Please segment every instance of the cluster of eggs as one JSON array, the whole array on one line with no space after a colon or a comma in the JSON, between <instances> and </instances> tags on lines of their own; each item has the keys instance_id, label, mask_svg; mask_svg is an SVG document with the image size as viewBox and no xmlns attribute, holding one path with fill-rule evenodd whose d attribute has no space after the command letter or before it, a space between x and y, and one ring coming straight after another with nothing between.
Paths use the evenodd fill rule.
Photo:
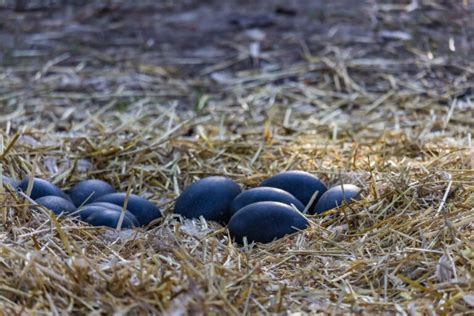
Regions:
<instances>
[{"instance_id":1,"label":"cluster of eggs","mask_svg":"<svg viewBox=\"0 0 474 316\"><path fill-rule=\"evenodd\" d=\"M129 228L143 226L147 225L154 220L162 216L161 212L158 207L149 201L139 196L132 194L127 195L125 192L116 192L112 186L104 181L95 179L82 181L75 185L67 194L55 185L46 180L38 178L32 178L30 196L36 203L49 209L57 215L62 214L76 217L94 226L104 226L117 228L121 219L121 228ZM29 190L30 179L27 177L18 183L8 177L3 177L3 182L24 192Z\"/></svg>"},{"instance_id":2,"label":"cluster of eggs","mask_svg":"<svg viewBox=\"0 0 474 316\"><path fill-rule=\"evenodd\" d=\"M243 243L244 237L249 242L259 242L266 243L306 228L309 223L303 213L319 214L338 207L345 203L360 199L361 195L361 188L351 184L341 184L328 189L326 185L314 175L301 171L289 171L280 173L265 180L257 187L242 192L239 185L230 179L219 176L208 177L195 182L185 189L176 201L174 212L188 218L196 218L200 217L226 224L232 237L239 243Z\"/></svg>"},{"instance_id":3,"label":"cluster of eggs","mask_svg":"<svg viewBox=\"0 0 474 316\"><path fill-rule=\"evenodd\" d=\"M230 179L222 176L213 176L201 179L188 186L177 199L174 208L175 213L187 218L198 218L202 216L207 220L216 221L227 226L233 239L240 243L245 241L266 243L306 228L309 224L305 214L319 214L338 207L344 204L361 198L361 188L351 184L341 184L328 189L322 181L310 173L299 171L287 171L268 178L257 187L242 191L239 185ZM160 209L152 203L139 196L122 192L117 193L111 185L101 180L87 180L77 183L67 194L53 184L43 179L33 178L31 184L28 177L17 183L8 177L3 177L3 182L24 192L31 191L29 196L39 204L58 214L75 216L92 225L117 228L121 219L121 228L129 228L147 225L162 216Z\"/></svg>"}]
</instances>

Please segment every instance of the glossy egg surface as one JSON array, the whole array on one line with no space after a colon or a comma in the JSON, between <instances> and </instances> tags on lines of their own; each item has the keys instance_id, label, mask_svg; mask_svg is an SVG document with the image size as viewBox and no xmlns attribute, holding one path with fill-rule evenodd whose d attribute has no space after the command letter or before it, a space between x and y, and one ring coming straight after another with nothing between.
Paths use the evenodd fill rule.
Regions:
<instances>
[{"instance_id":1,"label":"glossy egg surface","mask_svg":"<svg viewBox=\"0 0 474 316\"><path fill-rule=\"evenodd\" d=\"M318 201L315 207L315 213L321 213L341 206L344 202L349 203L352 201L361 199L361 188L351 184L344 184L342 185L338 185L331 188L324 193Z\"/></svg>"},{"instance_id":2,"label":"glossy egg surface","mask_svg":"<svg viewBox=\"0 0 474 316\"><path fill-rule=\"evenodd\" d=\"M94 213L98 212L99 213L104 211L105 210L115 211L116 212L121 213L122 211L121 207L114 205L114 207L101 205L88 204L78 209L77 213L81 220L86 221L88 217ZM130 212L129 211L125 211L125 215L123 216L127 217L134 222L135 226L140 226L138 221L134 215Z\"/></svg>"},{"instance_id":3,"label":"glossy egg surface","mask_svg":"<svg viewBox=\"0 0 474 316\"><path fill-rule=\"evenodd\" d=\"M104 208L91 213L89 217L85 219L86 222L94 226L104 226L112 228L116 228L120 217L121 213L114 210ZM132 228L138 226L138 222L136 218L130 213L126 211L121 227L124 228Z\"/></svg>"},{"instance_id":4,"label":"glossy egg surface","mask_svg":"<svg viewBox=\"0 0 474 316\"><path fill-rule=\"evenodd\" d=\"M228 227L230 234L238 243L242 243L245 236L248 242L256 242L267 243L280 238L286 235L291 234L304 229L308 226L308 222L303 216L286 204L278 202L258 202L246 206L233 215L229 222Z\"/></svg>"},{"instance_id":5,"label":"glossy egg surface","mask_svg":"<svg viewBox=\"0 0 474 316\"><path fill-rule=\"evenodd\" d=\"M74 213L77 209L71 201L58 196L44 196L37 199L36 202L41 205L49 209L55 213L57 215L62 214L60 213L69 214Z\"/></svg>"},{"instance_id":6,"label":"glossy egg surface","mask_svg":"<svg viewBox=\"0 0 474 316\"><path fill-rule=\"evenodd\" d=\"M296 198L305 206L309 203L314 193L318 191L317 201L327 189L326 185L314 175L303 171L286 171L273 176L263 181L259 186L273 187L281 189L290 193Z\"/></svg>"},{"instance_id":7,"label":"glossy egg surface","mask_svg":"<svg viewBox=\"0 0 474 316\"><path fill-rule=\"evenodd\" d=\"M46 180L38 178L33 178L33 185L30 197L34 200L44 196L58 196L70 200L69 196L68 196L60 189L55 185ZM24 192L26 193L27 191L29 179L30 178L26 177L20 182L18 187Z\"/></svg>"},{"instance_id":8,"label":"glossy egg surface","mask_svg":"<svg viewBox=\"0 0 474 316\"><path fill-rule=\"evenodd\" d=\"M288 205L293 204L301 213L304 209L304 205L297 199L292 195L286 191L277 188L269 187L257 187L244 191L237 196L232 202L230 210L231 216L244 207L250 204L258 202L269 201L280 202Z\"/></svg>"},{"instance_id":9,"label":"glossy egg surface","mask_svg":"<svg viewBox=\"0 0 474 316\"><path fill-rule=\"evenodd\" d=\"M78 207L84 204L91 203L99 197L108 194L116 192L111 185L104 181L96 179L92 179L79 182L70 190L69 195L74 204Z\"/></svg>"},{"instance_id":10,"label":"glossy egg surface","mask_svg":"<svg viewBox=\"0 0 474 316\"><path fill-rule=\"evenodd\" d=\"M230 217L230 207L233 200L241 191L240 186L229 178L218 176L211 176L197 181L188 186L177 199L175 205L174 212L188 218L198 218L201 216L208 220L217 221L222 223L226 223Z\"/></svg>"},{"instance_id":11,"label":"glossy egg surface","mask_svg":"<svg viewBox=\"0 0 474 316\"><path fill-rule=\"evenodd\" d=\"M130 193L127 204L127 210L133 214L137 219L141 227L142 226L147 225L154 220L160 218L162 215L160 209L156 205L142 197ZM95 200L94 202L106 202L111 203L117 205L121 207L125 204L126 194L124 191L119 193L113 193L102 196Z\"/></svg>"}]
</instances>

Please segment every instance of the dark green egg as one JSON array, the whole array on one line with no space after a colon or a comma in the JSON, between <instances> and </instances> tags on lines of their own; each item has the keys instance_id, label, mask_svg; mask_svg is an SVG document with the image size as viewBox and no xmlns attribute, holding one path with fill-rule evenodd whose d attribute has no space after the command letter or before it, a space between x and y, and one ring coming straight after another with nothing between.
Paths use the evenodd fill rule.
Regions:
<instances>
[{"instance_id":1,"label":"dark green egg","mask_svg":"<svg viewBox=\"0 0 474 316\"><path fill-rule=\"evenodd\" d=\"M63 213L67 215L73 213L77 210L73 203L70 201L58 196L44 196L42 197L37 199L36 201L38 204L43 206L49 209L57 215Z\"/></svg>"},{"instance_id":2,"label":"dark green egg","mask_svg":"<svg viewBox=\"0 0 474 316\"><path fill-rule=\"evenodd\" d=\"M80 218L81 220L86 221L92 214L97 212L100 213L106 210L114 211L120 214L122 212L122 208L116 205L108 203L92 203L84 206L78 209L76 213ZM138 227L139 223L135 216L129 211L125 211L125 217L126 217L133 222L134 226Z\"/></svg>"},{"instance_id":3,"label":"dark green egg","mask_svg":"<svg viewBox=\"0 0 474 316\"><path fill-rule=\"evenodd\" d=\"M46 180L38 178L33 178L33 185L30 197L35 200L44 196L58 196L68 200L70 200L69 196L60 189L55 185ZM29 179L30 178L26 177L20 182L18 187L24 192L26 193L27 191Z\"/></svg>"},{"instance_id":4,"label":"dark green egg","mask_svg":"<svg viewBox=\"0 0 474 316\"><path fill-rule=\"evenodd\" d=\"M112 228L116 228L118 224L121 213L115 210L104 208L100 208L90 214L84 221L94 226L104 226ZM129 228L138 227L139 224L137 220L134 215L127 211L126 210L122 223L121 228ZM88 206L84 207L87 208Z\"/></svg>"},{"instance_id":5,"label":"dark green egg","mask_svg":"<svg viewBox=\"0 0 474 316\"><path fill-rule=\"evenodd\" d=\"M325 192L318 201L315 207L315 213L322 213L329 210L336 208L340 206L344 203L349 203L355 200L360 200L361 196L361 188L351 184L344 184L342 185L334 186Z\"/></svg>"},{"instance_id":6,"label":"dark green egg","mask_svg":"<svg viewBox=\"0 0 474 316\"><path fill-rule=\"evenodd\" d=\"M291 207L286 204L278 202L258 202L246 206L233 215L229 222L228 227L231 236L239 243L243 243L243 238L246 237L249 243L256 242L267 243L304 229L308 226L307 220L300 214Z\"/></svg>"},{"instance_id":7,"label":"dark green egg","mask_svg":"<svg viewBox=\"0 0 474 316\"><path fill-rule=\"evenodd\" d=\"M92 203L93 201L102 196L108 194L116 192L111 185L104 181L96 179L92 179L79 182L70 190L69 195L74 204L78 207L84 204Z\"/></svg>"},{"instance_id":8,"label":"dark green egg","mask_svg":"<svg viewBox=\"0 0 474 316\"><path fill-rule=\"evenodd\" d=\"M94 202L87 205L90 206L99 206L114 210L121 211L122 211L123 207L124 206L119 206L119 205L106 202Z\"/></svg>"},{"instance_id":9,"label":"dark green egg","mask_svg":"<svg viewBox=\"0 0 474 316\"><path fill-rule=\"evenodd\" d=\"M145 199L139 196L132 194L129 195L127 206L127 210L133 214L137 219L141 227L149 224L154 220L162 217L161 211L156 205ZM114 204L123 207L126 197L125 191L120 193L113 193L102 196L98 198L93 202L106 202Z\"/></svg>"},{"instance_id":10,"label":"dark green egg","mask_svg":"<svg viewBox=\"0 0 474 316\"><path fill-rule=\"evenodd\" d=\"M188 218L198 218L201 216L208 220L217 221L222 223L226 223L230 217L230 207L233 200L241 191L239 185L230 179L222 176L211 176L197 181L188 186L177 199L175 205L174 212Z\"/></svg>"},{"instance_id":11,"label":"dark green egg","mask_svg":"<svg viewBox=\"0 0 474 316\"><path fill-rule=\"evenodd\" d=\"M259 187L250 189L239 194L233 201L231 205L230 212L231 216L244 207L250 204L258 202L269 201L280 202L288 205L293 204L300 212L304 211L304 205L297 199L292 195L286 191L277 188L267 187Z\"/></svg>"},{"instance_id":12,"label":"dark green egg","mask_svg":"<svg viewBox=\"0 0 474 316\"><path fill-rule=\"evenodd\" d=\"M327 189L326 185L314 175L303 171L289 171L280 173L265 180L260 185L260 187L273 187L281 189L290 193L295 197L305 206L309 203L314 193L317 191L319 192L316 201Z\"/></svg>"}]
</instances>

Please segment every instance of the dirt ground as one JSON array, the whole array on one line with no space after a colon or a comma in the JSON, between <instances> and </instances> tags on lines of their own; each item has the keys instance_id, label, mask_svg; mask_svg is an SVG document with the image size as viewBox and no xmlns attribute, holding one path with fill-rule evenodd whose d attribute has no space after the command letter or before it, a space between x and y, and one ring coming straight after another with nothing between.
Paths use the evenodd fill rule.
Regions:
<instances>
[{"instance_id":1,"label":"dirt ground","mask_svg":"<svg viewBox=\"0 0 474 316\"><path fill-rule=\"evenodd\" d=\"M440 314L469 313L474 305L473 279L474 155L472 136L474 129L474 1L365 1L281 0L73 1L33 0L16 9L12 0L0 1L0 162L2 173L18 180L31 172L48 179L65 190L81 179L96 177L107 181L120 190L132 189L160 206L166 215L163 221L147 230L118 235L62 218L63 232L45 212L31 212L27 201L1 191L0 212L0 307L12 314L163 313L168 315L203 314L278 314L286 310L305 313L406 314ZM364 200L341 213L326 217L313 216L310 229L275 242L244 249L230 243L225 227L200 221L182 223L172 216L173 200L192 182L207 175L227 175L245 188L255 186L270 175L288 169L303 169L318 175L331 186L347 180L364 188Z\"/></svg>"},{"instance_id":2,"label":"dirt ground","mask_svg":"<svg viewBox=\"0 0 474 316\"><path fill-rule=\"evenodd\" d=\"M305 61L312 56L335 58L339 60L355 59L363 63L364 69L351 73L356 79L360 76L367 90L375 92L386 90L387 80L370 81L363 77L383 59L404 65L392 72L387 64L380 70L380 76L394 75L396 81L416 78L420 81L434 78L448 81L472 59L474 31L473 6L472 1L417 1L409 2L343 1L298 1L139 1L96 1L86 5L69 5L30 1L25 10L13 12L7 5L0 12L0 63L9 74L16 77L11 86L7 83L2 85L0 93L31 94L45 89L34 76L40 70L54 66L77 67L81 70L74 79L66 80L49 92L60 92L65 99L70 94L86 92L104 94L123 89L134 95L143 93L146 84L126 79L146 73L167 75L176 80L200 80L193 83L194 93L183 95L165 88L154 92L163 96L179 97L183 106L188 107L192 105L197 94L219 92L228 85L234 75L243 72L274 71ZM430 93L444 99L449 98L444 82L429 87ZM426 71L427 67L436 67L436 61L448 58L450 63L441 70ZM419 57L434 65L418 65L410 62ZM111 68L120 68L121 76L110 74ZM456 93L462 93L466 87L457 85ZM296 80L290 75L277 80ZM307 81L319 80L308 75Z\"/></svg>"}]
</instances>

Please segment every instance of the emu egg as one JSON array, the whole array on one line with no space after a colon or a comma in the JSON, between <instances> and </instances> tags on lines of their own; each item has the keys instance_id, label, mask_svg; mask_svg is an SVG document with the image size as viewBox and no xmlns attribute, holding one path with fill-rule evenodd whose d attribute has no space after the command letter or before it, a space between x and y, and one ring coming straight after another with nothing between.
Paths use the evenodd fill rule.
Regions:
<instances>
[{"instance_id":1,"label":"emu egg","mask_svg":"<svg viewBox=\"0 0 474 316\"><path fill-rule=\"evenodd\" d=\"M304 217L286 204L278 202L269 202L267 201L254 203L246 206L233 215L229 222L228 227L231 236L239 243L243 243L243 237L246 236L249 243L252 242L258 242L267 243L280 238L288 234L294 233L307 227L308 223Z\"/></svg>"},{"instance_id":2,"label":"emu egg","mask_svg":"<svg viewBox=\"0 0 474 316\"><path fill-rule=\"evenodd\" d=\"M36 202L41 205L49 209L57 215L61 214L62 213L68 214L73 213L77 210L73 203L70 201L58 196L44 196L42 197L37 199Z\"/></svg>"},{"instance_id":3,"label":"emu egg","mask_svg":"<svg viewBox=\"0 0 474 316\"><path fill-rule=\"evenodd\" d=\"M78 207L84 204L87 204L92 202L101 196L115 192L114 188L111 185L104 181L95 179L82 181L77 184L70 190L69 195L74 204Z\"/></svg>"},{"instance_id":4,"label":"emu egg","mask_svg":"<svg viewBox=\"0 0 474 316\"><path fill-rule=\"evenodd\" d=\"M85 205L79 209L79 215L82 220L89 223L89 217L96 213L100 214L106 211L112 211L119 214L123 211L119 206L112 204L113 206L102 205L93 203ZM141 225L140 224L137 219L133 214L128 211L125 211L124 220L127 219L132 222L133 226L137 227ZM109 204L108 202L103 204Z\"/></svg>"},{"instance_id":5,"label":"emu egg","mask_svg":"<svg viewBox=\"0 0 474 316\"><path fill-rule=\"evenodd\" d=\"M198 218L201 216L208 220L217 221L222 223L226 223L230 217L230 207L233 200L241 191L239 185L228 178L220 176L211 176L197 181L186 188L178 198L175 203L174 212L188 218Z\"/></svg>"},{"instance_id":6,"label":"emu egg","mask_svg":"<svg viewBox=\"0 0 474 316\"><path fill-rule=\"evenodd\" d=\"M231 205L230 212L230 216L234 215L237 211L246 206L257 202L268 201L280 202L288 205L292 204L300 211L304 211L304 205L297 199L289 193L283 190L277 188L267 187L258 187L243 192L238 195L233 201Z\"/></svg>"},{"instance_id":7,"label":"emu egg","mask_svg":"<svg viewBox=\"0 0 474 316\"><path fill-rule=\"evenodd\" d=\"M362 190L358 187L354 185L350 184L345 184L341 185L335 186L325 192L318 201L315 207L315 213L322 213L331 209L337 208L343 204L343 202L348 203L354 200L358 200L361 198L360 194Z\"/></svg>"},{"instance_id":8,"label":"emu egg","mask_svg":"<svg viewBox=\"0 0 474 316\"><path fill-rule=\"evenodd\" d=\"M115 210L105 208L101 209L93 212L85 221L90 224L94 226L104 226L113 228L117 227L121 213ZM121 227L122 228L132 228L138 226L138 222L134 215L126 211Z\"/></svg>"},{"instance_id":9,"label":"emu egg","mask_svg":"<svg viewBox=\"0 0 474 316\"><path fill-rule=\"evenodd\" d=\"M109 209L116 210L121 212L123 208L123 206L121 206L107 202L94 202L90 204L87 205L90 206L100 206Z\"/></svg>"},{"instance_id":10,"label":"emu egg","mask_svg":"<svg viewBox=\"0 0 474 316\"><path fill-rule=\"evenodd\" d=\"M162 215L160 209L155 205L149 201L139 196L132 194L129 195L127 206L127 210L133 214L137 219L140 226L148 225L152 221L161 217ZM126 197L126 193L123 192L119 193L113 193L101 196L94 201L96 202L106 202L114 204L123 207Z\"/></svg>"},{"instance_id":11,"label":"emu egg","mask_svg":"<svg viewBox=\"0 0 474 316\"><path fill-rule=\"evenodd\" d=\"M46 180L38 178L33 178L33 185L30 197L34 200L44 196L58 196L68 200L70 200L69 196L68 196L55 185ZM26 193L28 187L29 177L26 177L20 182L18 187L24 192Z\"/></svg>"},{"instance_id":12,"label":"emu egg","mask_svg":"<svg viewBox=\"0 0 474 316\"><path fill-rule=\"evenodd\" d=\"M289 171L285 172L282 172L263 181L260 185L261 186L273 187L281 189L288 192L298 199L305 207L310 202L311 198L317 190L319 193L316 199L316 202L327 189L326 185L314 175L303 171Z\"/></svg>"}]
</instances>

